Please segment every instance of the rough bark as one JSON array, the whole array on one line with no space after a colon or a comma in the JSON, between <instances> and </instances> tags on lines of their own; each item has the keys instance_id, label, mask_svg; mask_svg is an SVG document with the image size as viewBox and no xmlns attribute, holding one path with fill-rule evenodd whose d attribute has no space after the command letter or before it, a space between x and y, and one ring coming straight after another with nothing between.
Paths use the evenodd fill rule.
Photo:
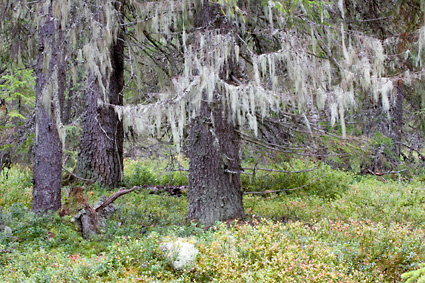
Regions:
<instances>
[{"instance_id":1,"label":"rough bark","mask_svg":"<svg viewBox=\"0 0 425 283\"><path fill-rule=\"evenodd\" d=\"M393 111L393 116L394 114L393 121L393 134L394 148L396 157L399 157L401 154L402 135L403 119L403 99L404 101L402 81L398 82L397 91L396 102Z\"/></svg>"},{"instance_id":2,"label":"rough bark","mask_svg":"<svg viewBox=\"0 0 425 283\"><path fill-rule=\"evenodd\" d=\"M222 112L221 107L213 108L204 103L199 116L191 121L189 156L189 176L187 202L187 215L188 219L197 220L207 225L213 224L217 221L244 217L244 212L242 200L242 193L240 187L240 176L239 137L233 125Z\"/></svg>"},{"instance_id":3,"label":"rough bark","mask_svg":"<svg viewBox=\"0 0 425 283\"><path fill-rule=\"evenodd\" d=\"M93 75L89 80L89 90L86 96L86 113L83 122L83 127L80 144L79 158L77 168L77 174L86 179L90 179L106 187L117 187L121 181L123 168L123 125L118 116L112 108L105 105L99 105L98 100L103 98L97 81ZM109 77L108 103L115 105L123 105L123 100L122 91L124 83L124 60L123 56L124 48L124 42L118 38L110 49L112 68L112 72Z\"/></svg>"},{"instance_id":4,"label":"rough bark","mask_svg":"<svg viewBox=\"0 0 425 283\"><path fill-rule=\"evenodd\" d=\"M40 26L39 33L39 49L36 68L36 137L34 151L35 152L33 169L34 179L32 208L34 212L58 211L61 206L61 183L62 161L62 146L57 127L55 103L51 101L47 103L43 103L43 93L51 80L58 79L58 87L57 94L53 93L50 95L54 98L56 94L59 101L63 95L64 73L60 71L60 67L62 58L60 47L62 37L55 38L55 34L60 33L59 23L52 17L51 7L45 23ZM49 52L49 48L51 51L51 58L48 69L48 75L43 72L44 52ZM57 78L52 78L55 69L58 69ZM54 4L52 0L51 6Z\"/></svg>"},{"instance_id":5,"label":"rough bark","mask_svg":"<svg viewBox=\"0 0 425 283\"><path fill-rule=\"evenodd\" d=\"M216 99L211 103L203 102L198 116L192 120L189 138L190 142L188 152L189 160L189 173L187 203L187 218L199 221L204 224L209 225L219 221L244 217L240 179L240 161L239 152L240 148L239 137L232 122L228 120L227 110L223 106L219 98L220 94L216 93ZM199 29L206 29L217 28L224 33L232 32L232 27L223 15L218 5L206 2L195 17L195 27ZM228 62L229 73L234 73L238 67Z\"/></svg>"}]
</instances>

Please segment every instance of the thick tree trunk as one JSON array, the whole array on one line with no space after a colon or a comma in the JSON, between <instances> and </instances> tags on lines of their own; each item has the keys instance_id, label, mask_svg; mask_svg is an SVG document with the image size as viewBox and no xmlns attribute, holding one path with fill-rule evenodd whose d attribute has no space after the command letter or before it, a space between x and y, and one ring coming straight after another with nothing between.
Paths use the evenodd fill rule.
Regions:
<instances>
[{"instance_id":1,"label":"thick tree trunk","mask_svg":"<svg viewBox=\"0 0 425 283\"><path fill-rule=\"evenodd\" d=\"M123 124L119 119L113 108L103 105L98 105L98 100L103 97L100 90L99 85L94 76L91 76L89 90L86 96L86 113L83 122L83 127L80 144L79 158L77 168L77 174L84 178L93 180L103 186L112 188L118 186L122 179L123 165ZM123 56L124 48L123 40L118 39L112 47L110 52L112 65L112 72L109 77L109 91L108 95L109 103L115 105L123 105L123 97L121 92L123 88L124 80L124 60Z\"/></svg>"},{"instance_id":2,"label":"thick tree trunk","mask_svg":"<svg viewBox=\"0 0 425 283\"><path fill-rule=\"evenodd\" d=\"M213 224L217 221L244 217L244 212L242 200L242 193L240 187L240 176L239 137L232 123L228 121L227 117L223 115L221 107L213 109L205 103L202 106L200 115L191 122L189 156L190 161L189 166L189 178L187 202L187 215L188 219L198 220L202 223L209 225Z\"/></svg>"},{"instance_id":3,"label":"thick tree trunk","mask_svg":"<svg viewBox=\"0 0 425 283\"><path fill-rule=\"evenodd\" d=\"M224 109L217 92L215 102L208 104L206 101L202 103L199 115L191 121L190 137L190 143L188 151L189 160L189 174L187 204L187 219L197 220L206 225L211 225L219 221L244 217L244 212L240 182L240 173L241 163L239 155L240 145L240 140L233 124L226 113L228 109ZM219 28L221 32L226 33L232 32L232 27L222 16L220 6L206 2L195 17L195 27L200 29ZM230 61L227 68L236 72L238 67Z\"/></svg>"},{"instance_id":4,"label":"thick tree trunk","mask_svg":"<svg viewBox=\"0 0 425 283\"><path fill-rule=\"evenodd\" d=\"M62 55L60 48L62 35L55 39L55 34L60 33L57 21L51 15L51 7L45 23L40 26L39 33L39 50L36 68L36 135L34 152L35 152L33 169L34 179L32 208L34 212L58 211L61 206L61 183L62 161L62 145L57 127L57 116L55 97L60 101L63 97L64 72L61 71L63 63ZM49 52L50 49L52 54L48 67L48 72L44 72L45 56L44 52ZM46 93L55 87L49 88L49 82L53 84L52 80L57 80L58 87L56 93ZM57 77L51 77L55 73L55 69L57 73ZM50 97L48 101L42 98L46 97Z\"/></svg>"}]
</instances>

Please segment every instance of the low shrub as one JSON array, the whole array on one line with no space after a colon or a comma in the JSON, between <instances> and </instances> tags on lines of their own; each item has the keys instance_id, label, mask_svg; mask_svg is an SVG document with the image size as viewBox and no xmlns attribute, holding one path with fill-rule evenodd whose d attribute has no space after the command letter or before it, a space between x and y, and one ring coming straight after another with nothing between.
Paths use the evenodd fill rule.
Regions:
<instances>
[{"instance_id":1,"label":"low shrub","mask_svg":"<svg viewBox=\"0 0 425 283\"><path fill-rule=\"evenodd\" d=\"M287 193L244 196L244 204L248 218L242 222L223 223L207 228L195 223L185 222L186 208L186 198L151 194L146 189L140 189L119 198L115 202L119 208L100 234L87 240L83 239L69 216L61 218L56 215L35 215L30 211L31 193L29 174L12 172L8 180L0 184L0 192L3 203L0 218L0 282L228 282L399 282L404 279L418 280L423 271L418 264L425 261L425 250L423 246L425 231L425 193L421 181L408 183L400 180L378 180L374 177L363 177L355 181L348 173L325 169L302 173L290 179L298 184L286 183L285 186L307 184L317 176L326 175L302 189ZM191 236L199 253L194 265L181 270L175 270L162 245L166 240ZM129 179L136 184L140 179L160 181L161 175L147 167L139 167L139 172ZM89 202L93 203L103 194L110 194L97 186L89 186ZM269 178L270 185L278 189L279 181L287 180L276 175ZM291 170L311 167L305 163L292 163ZM262 190L271 188L258 181ZM307 188L317 182L316 187ZM136 170L136 162L132 170Z\"/></svg>"},{"instance_id":2,"label":"low shrub","mask_svg":"<svg viewBox=\"0 0 425 283\"><path fill-rule=\"evenodd\" d=\"M366 282L366 276L360 273L346 274L343 266L337 265L338 261L327 245L319 245L308 228L301 223L290 223L286 225L278 222L263 221L249 224L237 225L230 228L224 225L218 226L212 242L200 244L199 249L198 263L192 273L192 280L198 282L336 282ZM296 240L292 237L297 234Z\"/></svg>"},{"instance_id":3,"label":"low shrub","mask_svg":"<svg viewBox=\"0 0 425 283\"><path fill-rule=\"evenodd\" d=\"M385 224L368 221L348 220L350 221L333 221L328 219L324 219L313 225L311 229L315 232L315 236L325 244L332 248L340 264L346 267L348 273L355 271L353 270L361 271L366 274L373 274L375 279L380 273L387 282L397 282L401 280L401 274L417 264L425 260L425 246L422 245L425 238L425 229L421 228L415 228L407 224L393 223Z\"/></svg>"},{"instance_id":4,"label":"low shrub","mask_svg":"<svg viewBox=\"0 0 425 283\"><path fill-rule=\"evenodd\" d=\"M277 220L298 220L307 222L316 221L324 218L344 220L368 220L388 224L393 222L400 223L409 223L417 227L425 224L425 190L423 190L421 183L407 183L395 181L387 181L384 183L373 178L364 178L361 182L357 182L350 186L348 190L335 199L328 199L315 195L279 195L273 194L262 197L247 195L244 198L244 205L248 213L271 218Z\"/></svg>"},{"instance_id":5,"label":"low shrub","mask_svg":"<svg viewBox=\"0 0 425 283\"><path fill-rule=\"evenodd\" d=\"M124 183L129 186L146 185L150 185L157 184L158 182L151 170L144 164L140 162L133 160L129 160L124 163L125 169L124 179Z\"/></svg>"},{"instance_id":6,"label":"low shrub","mask_svg":"<svg viewBox=\"0 0 425 283\"><path fill-rule=\"evenodd\" d=\"M3 173L0 174L0 207L8 208L15 204L20 204L28 208L30 208L32 204L32 172L27 168L16 165L7 171L7 175Z\"/></svg>"},{"instance_id":7,"label":"low shrub","mask_svg":"<svg viewBox=\"0 0 425 283\"><path fill-rule=\"evenodd\" d=\"M296 160L280 164L271 169L275 170L296 172L298 173L291 173L273 172L261 170L256 171L254 175L241 175L241 181L242 185L246 191L270 191L281 190L282 194L311 195L316 195L325 198L331 199L340 195L348 189L352 180L353 176L346 172L331 169L328 165L324 165L320 168L312 170L318 166L311 162Z\"/></svg>"},{"instance_id":8,"label":"low shrub","mask_svg":"<svg viewBox=\"0 0 425 283\"><path fill-rule=\"evenodd\" d=\"M125 170L124 179L124 183L129 186L142 185L158 185L181 186L187 185L187 171L171 171L168 165L165 160L157 160L155 161L148 159L144 160L127 160L124 162ZM186 163L187 161L182 160L181 163Z\"/></svg>"}]
</instances>

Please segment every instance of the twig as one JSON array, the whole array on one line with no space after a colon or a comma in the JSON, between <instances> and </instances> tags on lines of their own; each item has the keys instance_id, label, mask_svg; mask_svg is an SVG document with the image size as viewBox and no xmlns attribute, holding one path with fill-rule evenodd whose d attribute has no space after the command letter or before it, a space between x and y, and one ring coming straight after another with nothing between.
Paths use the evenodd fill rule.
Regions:
<instances>
[{"instance_id":1,"label":"twig","mask_svg":"<svg viewBox=\"0 0 425 283\"><path fill-rule=\"evenodd\" d=\"M385 175L386 174L397 174L407 171L407 169L403 169L399 171L392 171L384 172L380 173Z\"/></svg>"},{"instance_id":2,"label":"twig","mask_svg":"<svg viewBox=\"0 0 425 283\"><path fill-rule=\"evenodd\" d=\"M95 116L95 120L96 120L100 128L108 139L112 141L114 140L110 137L109 136L106 131L102 126L98 119L97 120L97 116Z\"/></svg>"},{"instance_id":3,"label":"twig","mask_svg":"<svg viewBox=\"0 0 425 283\"><path fill-rule=\"evenodd\" d=\"M131 192L140 187L136 186L135 186L130 189L121 188L106 200L99 206L98 206L93 209L97 212L102 209L104 208L113 202L119 197L123 195Z\"/></svg>"},{"instance_id":4,"label":"twig","mask_svg":"<svg viewBox=\"0 0 425 283\"><path fill-rule=\"evenodd\" d=\"M244 192L244 194L268 194L282 192L288 191L292 191L296 190L301 189L315 182L329 174L331 173L329 172L317 178L306 184L302 186L290 189L272 190L268 190L261 192Z\"/></svg>"},{"instance_id":5,"label":"twig","mask_svg":"<svg viewBox=\"0 0 425 283\"><path fill-rule=\"evenodd\" d=\"M282 150L280 149L287 150L304 150L307 148L303 147L294 147L284 146L260 140L245 134L240 131L236 131L240 134L241 138L245 139L245 140L253 143L258 144L265 147L269 147L270 149L277 150Z\"/></svg>"},{"instance_id":6,"label":"twig","mask_svg":"<svg viewBox=\"0 0 425 283\"><path fill-rule=\"evenodd\" d=\"M270 150L277 151L284 153L290 153L295 155L308 156L319 157L340 156L348 156L348 154L343 153L329 154L325 154L305 153L293 151L291 150L302 150L301 148L297 149L287 150L287 148L276 144L273 144L253 139L247 135L242 134L240 131L236 131L240 133L241 133L241 138L246 141L251 143L256 144Z\"/></svg>"},{"instance_id":7,"label":"twig","mask_svg":"<svg viewBox=\"0 0 425 283\"><path fill-rule=\"evenodd\" d=\"M372 175L381 176L388 174L399 174L403 172L407 171L407 169L403 169L399 171L395 171L381 172L375 172L369 169L367 169L363 172L368 173Z\"/></svg>"},{"instance_id":8,"label":"twig","mask_svg":"<svg viewBox=\"0 0 425 283\"><path fill-rule=\"evenodd\" d=\"M226 169L225 171L226 173L235 174L241 174L254 175L254 173L250 173L244 172L245 170L258 171L265 171L281 173L298 173L309 172L317 170L318 168L307 169L303 170L292 171L286 170L282 170L263 168L253 168L246 167L242 168L241 167L242 171L234 171ZM187 169L168 169L171 171L190 171Z\"/></svg>"},{"instance_id":9,"label":"twig","mask_svg":"<svg viewBox=\"0 0 425 283\"><path fill-rule=\"evenodd\" d=\"M317 170L318 168L307 169L303 170L292 171L286 170L280 170L264 168L241 168L244 170L249 170L258 171L256 170L263 171L275 172L282 173L298 173L309 172Z\"/></svg>"},{"instance_id":10,"label":"twig","mask_svg":"<svg viewBox=\"0 0 425 283\"><path fill-rule=\"evenodd\" d=\"M415 151L418 154L419 158L420 159L425 160L425 157L421 154L419 150L409 145L404 143L399 142L397 143L406 147L411 150Z\"/></svg>"},{"instance_id":11,"label":"twig","mask_svg":"<svg viewBox=\"0 0 425 283\"><path fill-rule=\"evenodd\" d=\"M254 175L254 173L249 173L242 171L233 171L226 169L224 170L226 173L235 174L243 174L250 175Z\"/></svg>"}]
</instances>

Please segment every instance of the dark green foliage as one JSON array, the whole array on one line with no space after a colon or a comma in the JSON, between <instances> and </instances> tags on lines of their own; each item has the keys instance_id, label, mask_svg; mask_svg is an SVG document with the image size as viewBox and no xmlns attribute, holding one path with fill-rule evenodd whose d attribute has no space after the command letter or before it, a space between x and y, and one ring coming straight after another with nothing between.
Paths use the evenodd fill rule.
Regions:
<instances>
[{"instance_id":1,"label":"dark green foliage","mask_svg":"<svg viewBox=\"0 0 425 283\"><path fill-rule=\"evenodd\" d=\"M81 248L80 242L82 239L74 224L70 222L70 217L61 219L58 215L36 215L21 205L17 204L12 206L8 212L3 212L0 219L2 224L10 228L9 232L0 238L0 243L7 251L24 251L35 247L47 250L59 250L71 253Z\"/></svg>"},{"instance_id":2,"label":"dark green foliage","mask_svg":"<svg viewBox=\"0 0 425 283\"><path fill-rule=\"evenodd\" d=\"M1 109L3 116L5 113L7 117L1 117L7 120L6 126L12 127L17 125L18 123L22 123L29 118L35 105L35 77L32 70L29 70L22 68L13 73L3 75L0 79L0 89L2 94L1 98L3 101L2 109ZM4 120L2 121L2 126L4 126Z\"/></svg>"},{"instance_id":3,"label":"dark green foliage","mask_svg":"<svg viewBox=\"0 0 425 283\"><path fill-rule=\"evenodd\" d=\"M34 134L32 130L33 120L33 111L35 104L35 77L32 70L24 68L22 67L13 71L5 72L0 78L0 172L4 169L9 169L11 162L21 164L28 161L32 158L31 153L33 145Z\"/></svg>"}]
</instances>

